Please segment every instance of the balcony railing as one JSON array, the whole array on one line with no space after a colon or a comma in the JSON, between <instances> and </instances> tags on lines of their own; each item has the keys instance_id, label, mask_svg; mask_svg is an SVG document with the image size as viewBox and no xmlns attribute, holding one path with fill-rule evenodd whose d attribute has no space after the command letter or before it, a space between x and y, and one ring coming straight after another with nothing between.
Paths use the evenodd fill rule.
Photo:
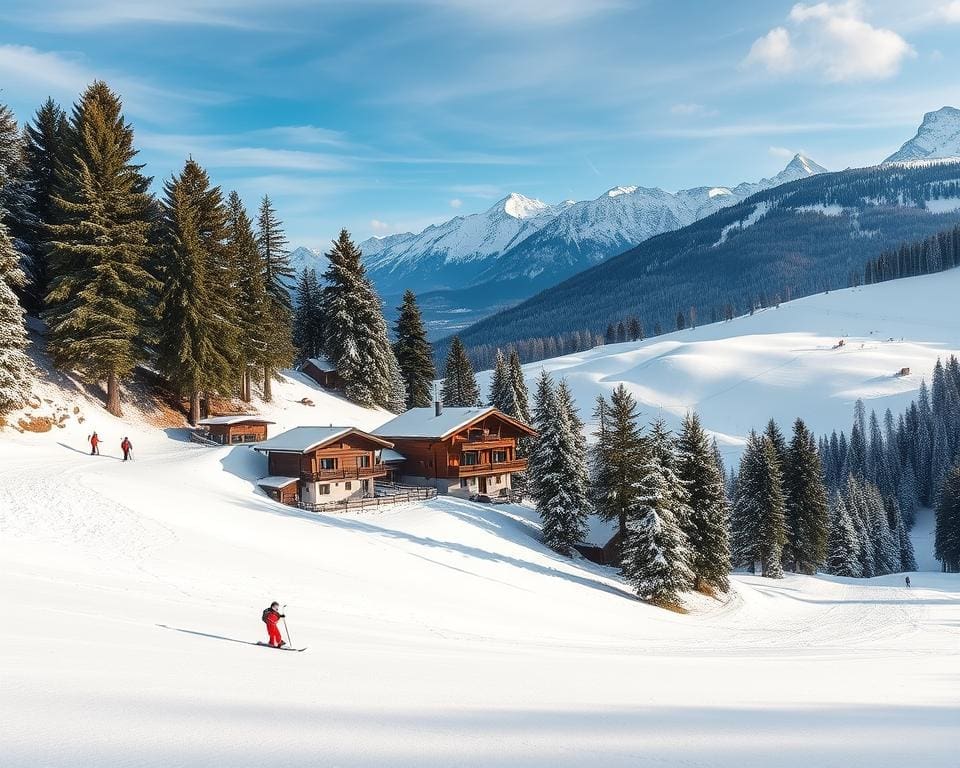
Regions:
<instances>
[{"instance_id":1,"label":"balcony railing","mask_svg":"<svg viewBox=\"0 0 960 768\"><path fill-rule=\"evenodd\" d=\"M467 477L481 475L517 472L527 470L527 459L516 459L501 462L497 462L473 464L465 464L455 465L450 467L451 471L458 477Z\"/></svg>"},{"instance_id":2,"label":"balcony railing","mask_svg":"<svg viewBox=\"0 0 960 768\"><path fill-rule=\"evenodd\" d=\"M362 479L374 477L381 477L387 474L387 466L380 463L365 467L356 467L332 469L324 469L313 473L307 472L301 473L301 480L305 482L324 482L328 481Z\"/></svg>"}]
</instances>

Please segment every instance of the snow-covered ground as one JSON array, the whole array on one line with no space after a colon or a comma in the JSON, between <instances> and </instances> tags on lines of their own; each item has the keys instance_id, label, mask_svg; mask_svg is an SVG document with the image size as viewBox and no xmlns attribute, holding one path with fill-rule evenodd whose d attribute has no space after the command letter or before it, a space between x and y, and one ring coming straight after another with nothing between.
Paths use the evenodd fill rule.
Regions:
<instances>
[{"instance_id":1,"label":"snow-covered ground","mask_svg":"<svg viewBox=\"0 0 960 768\"><path fill-rule=\"evenodd\" d=\"M849 432L857 397L880 415L889 406L896 415L914 397L924 377L928 383L937 358L960 353L960 316L955 301L960 292L960 268L947 272L811 296L726 322L704 325L638 342L615 344L524 366L530 392L542 368L567 379L581 409L581 415L588 421L597 394L608 394L621 382L634 394L647 421L661 414L675 428L689 408L699 411L706 427L716 434L725 457L736 461L750 428L761 429L772 416L787 432L798 415L818 434L841 428ZM483 392L489 388L489 371L477 376ZM904 366L912 369L909 377L896 375Z\"/></svg>"},{"instance_id":2,"label":"snow-covered ground","mask_svg":"<svg viewBox=\"0 0 960 768\"><path fill-rule=\"evenodd\" d=\"M777 582L738 574L730 599L691 598L689 615L671 613L636 601L614 571L544 550L530 509L445 499L366 514L317 515L279 506L254 489L265 460L246 447L207 448L186 442L182 428L157 428L131 405L127 421L109 418L82 394L47 384L44 395L72 417L45 434L0 432L0 644L0 764L14 768L414 766L604 766L949 768L956 765L960 696L960 576L920 571L906 590L901 575L868 580L791 576ZM679 405L697 403L713 426L734 437L770 416L804 414L818 430L848 414L855 396L882 395L880 402L903 403L920 379L888 376L903 364L925 372L938 354L957 346L956 327L937 277L902 283L919 300L909 308L886 285L810 299L726 324L548 363L567 372L581 398L626 379L638 392ZM276 404L262 407L285 428L299 424L378 424L388 416L355 408L295 377L276 385ZM289 630L302 655L253 645L265 635L259 612L273 599L288 603ZM101 457L87 456L86 436L94 426L106 440ZM119 440L128 434L135 444L135 462L119 461ZM881 309L866 315L869 291L881 300ZM848 338L845 350L828 349L840 335ZM916 528L929 538L929 515Z\"/></svg>"}]
</instances>

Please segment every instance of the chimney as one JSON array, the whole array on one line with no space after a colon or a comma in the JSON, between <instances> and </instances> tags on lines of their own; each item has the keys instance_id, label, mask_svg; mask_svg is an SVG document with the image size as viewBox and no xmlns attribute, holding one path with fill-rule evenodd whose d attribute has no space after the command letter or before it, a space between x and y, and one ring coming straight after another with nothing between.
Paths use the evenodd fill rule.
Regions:
<instances>
[{"instance_id":1,"label":"chimney","mask_svg":"<svg viewBox=\"0 0 960 768\"><path fill-rule=\"evenodd\" d=\"M438 417L442 415L443 411L443 403L438 399L434 402L435 408L435 416Z\"/></svg>"}]
</instances>

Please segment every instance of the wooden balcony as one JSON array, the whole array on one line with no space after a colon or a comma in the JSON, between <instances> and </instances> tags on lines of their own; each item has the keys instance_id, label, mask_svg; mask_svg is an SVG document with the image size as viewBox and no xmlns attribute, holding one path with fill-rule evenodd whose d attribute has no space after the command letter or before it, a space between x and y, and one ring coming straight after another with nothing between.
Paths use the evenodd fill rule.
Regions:
<instances>
[{"instance_id":1,"label":"wooden balcony","mask_svg":"<svg viewBox=\"0 0 960 768\"><path fill-rule=\"evenodd\" d=\"M514 448L516 444L516 438L502 438L495 435L482 436L484 437L468 438L460 444L461 450L465 451L472 450L507 448Z\"/></svg>"},{"instance_id":2,"label":"wooden balcony","mask_svg":"<svg viewBox=\"0 0 960 768\"><path fill-rule=\"evenodd\" d=\"M470 477L484 475L489 475L502 474L523 471L527 469L527 459L515 459L510 461L488 463L451 465L449 469L452 476L457 477Z\"/></svg>"},{"instance_id":3,"label":"wooden balcony","mask_svg":"<svg viewBox=\"0 0 960 768\"><path fill-rule=\"evenodd\" d=\"M326 469L313 473L307 472L301 473L301 481L306 482L322 482L374 478L387 476L387 466L381 463L366 467L355 467L332 469Z\"/></svg>"}]
</instances>

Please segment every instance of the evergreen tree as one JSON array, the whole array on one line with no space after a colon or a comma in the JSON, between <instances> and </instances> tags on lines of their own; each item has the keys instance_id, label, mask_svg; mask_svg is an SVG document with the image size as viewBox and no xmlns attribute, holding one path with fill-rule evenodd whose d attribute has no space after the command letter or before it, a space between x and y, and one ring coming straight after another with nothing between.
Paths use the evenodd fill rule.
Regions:
<instances>
[{"instance_id":1,"label":"evergreen tree","mask_svg":"<svg viewBox=\"0 0 960 768\"><path fill-rule=\"evenodd\" d=\"M113 415L121 416L120 385L139 362L146 360L152 298L158 284L145 268L151 251L148 241L151 201L147 194L149 180L140 173L141 166L134 165L133 131L122 116L120 99L100 80L88 87L75 106L70 120L71 160L60 172L59 194L54 198L55 220L51 227L52 280L47 298L48 348L58 367L75 371L86 381L107 380L106 408Z\"/></svg>"},{"instance_id":2,"label":"evergreen tree","mask_svg":"<svg viewBox=\"0 0 960 768\"><path fill-rule=\"evenodd\" d=\"M797 572L811 574L824 562L827 552L827 543L829 524L829 510L821 463L811 434L802 420L798 418L794 425L793 436L787 452L783 475L785 502L787 545L784 550L784 558Z\"/></svg>"},{"instance_id":3,"label":"evergreen tree","mask_svg":"<svg viewBox=\"0 0 960 768\"><path fill-rule=\"evenodd\" d=\"M190 423L196 424L201 416L201 395L206 394L231 394L236 380L238 350L236 311L226 249L228 215L219 187L211 186L207 173L192 158L186 162L183 171L165 184L163 206L163 244L160 250L160 274L162 285L159 303L158 366L178 392L190 398Z\"/></svg>"},{"instance_id":4,"label":"evergreen tree","mask_svg":"<svg viewBox=\"0 0 960 768\"><path fill-rule=\"evenodd\" d=\"M30 232L34 225L32 189L29 181L26 160L24 136L18 128L17 122L11 110L5 104L0 104L0 221L7 227L8 237L19 258L18 266L29 266L32 257Z\"/></svg>"},{"instance_id":5,"label":"evergreen tree","mask_svg":"<svg viewBox=\"0 0 960 768\"><path fill-rule=\"evenodd\" d=\"M517 419L526 424L531 424L531 417L528 391L525 381L518 352L514 348L511 352L508 364L511 384L513 391L513 405L516 411L506 411L507 415ZM514 491L520 494L525 493L527 484L527 472L514 472L511 480ZM516 456L521 459L528 457L531 447L532 439L528 437L522 437L517 440Z\"/></svg>"},{"instance_id":6,"label":"evergreen tree","mask_svg":"<svg viewBox=\"0 0 960 768\"><path fill-rule=\"evenodd\" d=\"M777 578L782 576L782 551L786 541L784 503L781 474L775 447L767 435L761 436L751 432L741 462L732 514L732 559L735 566L747 566L755 571L758 565L763 576Z\"/></svg>"},{"instance_id":7,"label":"evergreen tree","mask_svg":"<svg viewBox=\"0 0 960 768\"><path fill-rule=\"evenodd\" d=\"M514 400L515 393L507 362L502 352L499 348L496 354L493 376L491 378L489 401L491 405L508 414L517 409Z\"/></svg>"},{"instance_id":8,"label":"evergreen tree","mask_svg":"<svg viewBox=\"0 0 960 768\"><path fill-rule=\"evenodd\" d=\"M54 223L56 210L54 198L57 193L57 167L68 162L66 154L68 138L66 113L49 97L38 110L32 123L25 127L25 147L26 173L32 197L31 215L28 220L30 226L26 236L28 242L29 262L26 266L28 270L28 290L26 296L26 305L31 312L38 313L43 307L43 300L49 288L50 276L48 247L49 233L46 225Z\"/></svg>"},{"instance_id":9,"label":"evergreen tree","mask_svg":"<svg viewBox=\"0 0 960 768\"><path fill-rule=\"evenodd\" d=\"M268 320L269 305L264 278L264 271L250 219L238 194L232 191L227 200L226 254L235 277L234 308L238 329L237 368L241 397L246 403L252 400L252 385L271 358L268 348Z\"/></svg>"},{"instance_id":10,"label":"evergreen tree","mask_svg":"<svg viewBox=\"0 0 960 768\"><path fill-rule=\"evenodd\" d=\"M18 265L19 257L15 251L4 224L0 220L0 416L26 401L30 391L30 381L33 370L32 362L25 352L28 342L24 321L24 313L13 291L14 286L22 285L25 279Z\"/></svg>"},{"instance_id":11,"label":"evergreen tree","mask_svg":"<svg viewBox=\"0 0 960 768\"><path fill-rule=\"evenodd\" d=\"M291 333L292 313L292 304L288 287L293 280L294 274L289 262L287 247L288 242L269 197L264 196L258 212L256 241L260 258L262 279L267 298L262 319L262 330L265 344L261 356L263 371L263 400L272 401L272 382L275 370L291 363L294 355Z\"/></svg>"},{"instance_id":12,"label":"evergreen tree","mask_svg":"<svg viewBox=\"0 0 960 768\"><path fill-rule=\"evenodd\" d=\"M323 343L321 299L321 291L315 270L306 267L302 272L298 281L293 317L293 343L297 353L297 359L301 361L322 356Z\"/></svg>"},{"instance_id":13,"label":"evergreen tree","mask_svg":"<svg viewBox=\"0 0 960 768\"><path fill-rule=\"evenodd\" d=\"M960 572L960 465L956 465L950 470L941 486L936 506L935 547L935 557L941 561L943 571L953 573Z\"/></svg>"},{"instance_id":14,"label":"evergreen tree","mask_svg":"<svg viewBox=\"0 0 960 768\"><path fill-rule=\"evenodd\" d=\"M690 551L690 564L694 577L694 587L699 589L704 581L723 591L727 591L729 584L728 574L731 567L729 533L729 508L725 494L722 471L714 451L696 413L692 412L685 417L678 442L679 463L678 475L688 494L689 517L683 528Z\"/></svg>"},{"instance_id":15,"label":"evergreen tree","mask_svg":"<svg viewBox=\"0 0 960 768\"><path fill-rule=\"evenodd\" d=\"M782 473L786 467L788 455L787 443L782 432L774 419L770 419L767 425L764 433L770 441L774 449Z\"/></svg>"},{"instance_id":16,"label":"evergreen tree","mask_svg":"<svg viewBox=\"0 0 960 768\"><path fill-rule=\"evenodd\" d=\"M582 540L586 532L586 518L589 511L586 496L586 470L583 456L571 417L572 405L562 389L558 391L547 373L543 372L538 381L534 407L534 423L538 436L529 458L530 468L531 493L542 522L544 544L563 555L571 556L575 544Z\"/></svg>"},{"instance_id":17,"label":"evergreen tree","mask_svg":"<svg viewBox=\"0 0 960 768\"><path fill-rule=\"evenodd\" d=\"M834 499L828 543L828 551L826 569L828 573L839 576L858 577L862 576L862 568L859 555L859 545L855 531L853 521L843 495L838 492Z\"/></svg>"},{"instance_id":18,"label":"evergreen tree","mask_svg":"<svg viewBox=\"0 0 960 768\"><path fill-rule=\"evenodd\" d=\"M458 336L454 336L452 340L445 365L444 378L441 390L441 398L444 405L455 407L473 407L480 404L480 395L472 365Z\"/></svg>"},{"instance_id":19,"label":"evergreen tree","mask_svg":"<svg viewBox=\"0 0 960 768\"><path fill-rule=\"evenodd\" d=\"M675 605L678 601L681 593L691 588L694 578L689 562L691 557L682 527L691 517L684 485L674 470L675 456L671 438L662 421L656 421L652 429L646 461L641 467L627 522L627 537L623 551L623 569L625 578L643 599L664 605Z\"/></svg>"},{"instance_id":20,"label":"evergreen tree","mask_svg":"<svg viewBox=\"0 0 960 768\"><path fill-rule=\"evenodd\" d=\"M433 399L433 382L436 377L431 345L428 341L415 295L412 291L407 290L404 294L395 327L395 338L394 351L407 392L406 408L429 407Z\"/></svg>"}]
</instances>

